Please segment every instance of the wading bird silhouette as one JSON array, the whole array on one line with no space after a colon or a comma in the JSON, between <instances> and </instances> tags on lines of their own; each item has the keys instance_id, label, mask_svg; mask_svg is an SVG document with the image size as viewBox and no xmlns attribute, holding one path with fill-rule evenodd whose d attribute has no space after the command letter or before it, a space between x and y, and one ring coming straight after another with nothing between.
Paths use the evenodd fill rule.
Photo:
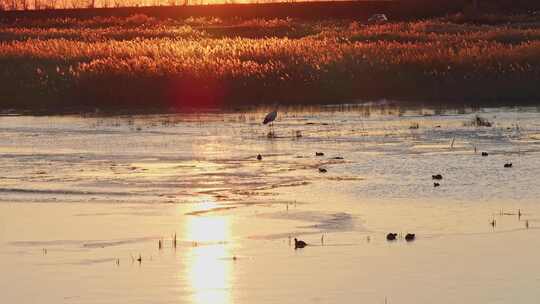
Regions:
<instances>
[{"instance_id":1,"label":"wading bird silhouette","mask_svg":"<svg viewBox=\"0 0 540 304\"><path fill-rule=\"evenodd\" d=\"M270 131L269 131L268 135L269 137L273 137L275 135L273 127L273 123L277 117L277 113L278 107L276 104L274 111L271 112L266 115L263 121L263 125L265 125L269 124Z\"/></svg>"}]
</instances>

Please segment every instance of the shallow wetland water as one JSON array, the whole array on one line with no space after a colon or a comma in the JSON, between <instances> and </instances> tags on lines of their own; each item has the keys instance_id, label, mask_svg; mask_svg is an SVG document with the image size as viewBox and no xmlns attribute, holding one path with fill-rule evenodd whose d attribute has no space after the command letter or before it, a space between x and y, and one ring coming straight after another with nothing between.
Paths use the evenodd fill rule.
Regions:
<instances>
[{"instance_id":1,"label":"shallow wetland water","mask_svg":"<svg viewBox=\"0 0 540 304\"><path fill-rule=\"evenodd\" d=\"M0 288L2 303L384 303L536 303L540 295L540 264L538 260L540 233L540 111L536 108L492 108L445 110L353 107L280 109L273 138L267 138L268 127L260 125L266 110L241 113L90 117L70 116L0 116ZM387 242L385 238L387 232L416 233L416 240ZM296 236L310 245L296 251L291 241ZM475 125L477 115L492 123L491 127ZM441 174L440 187L434 187L434 174Z\"/></svg>"}]
</instances>

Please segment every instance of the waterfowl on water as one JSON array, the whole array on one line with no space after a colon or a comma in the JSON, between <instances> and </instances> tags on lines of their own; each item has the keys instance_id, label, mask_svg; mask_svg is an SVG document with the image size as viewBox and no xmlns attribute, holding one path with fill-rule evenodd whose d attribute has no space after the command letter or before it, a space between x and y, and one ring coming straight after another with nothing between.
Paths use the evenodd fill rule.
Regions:
<instances>
[{"instance_id":1,"label":"waterfowl on water","mask_svg":"<svg viewBox=\"0 0 540 304\"><path fill-rule=\"evenodd\" d=\"M436 183L435 181L434 186L435 187L440 187L440 183Z\"/></svg>"},{"instance_id":2,"label":"waterfowl on water","mask_svg":"<svg viewBox=\"0 0 540 304\"><path fill-rule=\"evenodd\" d=\"M262 160L262 155L260 154L257 155L257 160L260 160L258 161Z\"/></svg>"},{"instance_id":3,"label":"waterfowl on water","mask_svg":"<svg viewBox=\"0 0 540 304\"><path fill-rule=\"evenodd\" d=\"M327 173L327 169L323 168L319 168L318 171L319 169L319 173Z\"/></svg>"},{"instance_id":4,"label":"waterfowl on water","mask_svg":"<svg viewBox=\"0 0 540 304\"><path fill-rule=\"evenodd\" d=\"M315 156L324 156L324 153L322 152L317 152L316 151Z\"/></svg>"},{"instance_id":5,"label":"waterfowl on water","mask_svg":"<svg viewBox=\"0 0 540 304\"><path fill-rule=\"evenodd\" d=\"M436 174L438 175L432 175L432 179L437 180L442 180L443 178L441 174Z\"/></svg>"},{"instance_id":6,"label":"waterfowl on water","mask_svg":"<svg viewBox=\"0 0 540 304\"><path fill-rule=\"evenodd\" d=\"M482 155L483 156L487 156L490 155L486 152L482 152L481 156Z\"/></svg>"},{"instance_id":7,"label":"waterfowl on water","mask_svg":"<svg viewBox=\"0 0 540 304\"><path fill-rule=\"evenodd\" d=\"M408 233L407 235L406 233L405 240L409 242L410 241L411 241L415 240L415 234Z\"/></svg>"},{"instance_id":8,"label":"waterfowl on water","mask_svg":"<svg viewBox=\"0 0 540 304\"><path fill-rule=\"evenodd\" d=\"M386 237L386 238L388 241L392 241L396 240L397 234L398 233L388 233Z\"/></svg>"},{"instance_id":9,"label":"waterfowl on water","mask_svg":"<svg viewBox=\"0 0 540 304\"><path fill-rule=\"evenodd\" d=\"M307 243L301 240L299 240L296 238L294 238L295 245L295 249L302 248L306 247L307 245Z\"/></svg>"},{"instance_id":10,"label":"waterfowl on water","mask_svg":"<svg viewBox=\"0 0 540 304\"><path fill-rule=\"evenodd\" d=\"M510 168L514 165L511 163L506 163L504 166L504 168Z\"/></svg>"}]
</instances>

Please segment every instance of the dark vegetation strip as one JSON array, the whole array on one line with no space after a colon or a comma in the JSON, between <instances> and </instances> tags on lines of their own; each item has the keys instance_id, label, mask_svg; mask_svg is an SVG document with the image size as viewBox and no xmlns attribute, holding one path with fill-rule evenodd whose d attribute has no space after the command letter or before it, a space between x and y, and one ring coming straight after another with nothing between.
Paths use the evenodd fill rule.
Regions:
<instances>
[{"instance_id":1,"label":"dark vegetation strip","mask_svg":"<svg viewBox=\"0 0 540 304\"><path fill-rule=\"evenodd\" d=\"M386 13L395 19L404 18L424 17L443 14L461 9L466 0L436 0L436 3L428 0L362 0L356 1L284 2L279 3L237 4L222 4L175 6L98 8L47 10L7 11L0 13L1 19L11 21L23 18L34 19L41 19L53 17L60 18L66 18L89 19L97 16L104 17L127 17L137 14L142 14L160 19L175 18L202 17L237 18L247 19L254 18L300 18L309 20L335 18L366 18L375 13Z\"/></svg>"},{"instance_id":2,"label":"dark vegetation strip","mask_svg":"<svg viewBox=\"0 0 540 304\"><path fill-rule=\"evenodd\" d=\"M246 19L257 18L298 18L311 20L335 18L366 18L376 13L385 13L394 20L408 20L422 18L428 18L456 13L461 11L474 9L486 12L508 14L514 12L524 12L540 9L540 1L534 0L359 0L357 1L326 1L292 2L288 1L269 3L210 4L204 5L158 6L122 7L114 7L94 8L90 7L66 9L55 9L0 11L0 21L9 22L24 19L69 18L84 19L91 19L97 17L128 17L133 15L142 14L160 19L176 18L203 17L236 18Z\"/></svg>"}]
</instances>

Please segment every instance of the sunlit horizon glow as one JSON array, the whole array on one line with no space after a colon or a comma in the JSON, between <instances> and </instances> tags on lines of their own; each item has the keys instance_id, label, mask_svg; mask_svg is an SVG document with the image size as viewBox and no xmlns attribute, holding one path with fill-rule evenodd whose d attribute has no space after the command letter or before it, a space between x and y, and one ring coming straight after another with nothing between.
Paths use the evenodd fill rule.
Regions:
<instances>
[{"instance_id":1,"label":"sunlit horizon glow","mask_svg":"<svg viewBox=\"0 0 540 304\"><path fill-rule=\"evenodd\" d=\"M289 3L292 1L278 0L0 0L0 8L7 10L63 9L82 8L103 8L126 7L141 7L166 6L206 5L219 4L246 4L251 3L255 4L262 3ZM302 2L318 2L326 0L302 0ZM347 1L345 0L329 0L332 1Z\"/></svg>"}]
</instances>

